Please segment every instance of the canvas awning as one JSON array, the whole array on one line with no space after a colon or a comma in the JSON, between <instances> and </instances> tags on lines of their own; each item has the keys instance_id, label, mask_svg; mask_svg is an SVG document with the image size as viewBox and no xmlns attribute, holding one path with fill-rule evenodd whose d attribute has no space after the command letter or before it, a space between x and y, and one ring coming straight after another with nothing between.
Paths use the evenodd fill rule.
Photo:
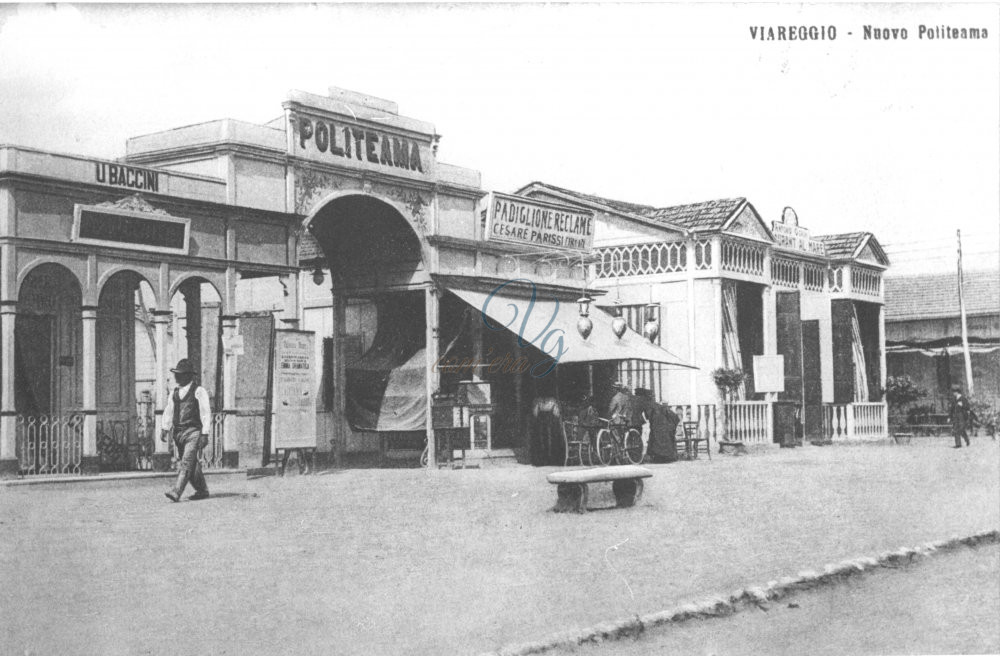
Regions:
<instances>
[{"instance_id":1,"label":"canvas awning","mask_svg":"<svg viewBox=\"0 0 1000 656\"><path fill-rule=\"evenodd\" d=\"M531 297L497 294L450 287L450 291L474 308L477 312L485 314L488 320L487 327L498 330L504 328L520 336L524 342L553 357L561 350L560 364L634 360L643 360L680 368L697 368L666 350L651 343L636 331L628 330L618 339L612 331L612 317L598 308L592 308L590 314L594 329L585 341L577 329L578 311L575 303L537 296L532 304Z\"/></svg>"}]
</instances>

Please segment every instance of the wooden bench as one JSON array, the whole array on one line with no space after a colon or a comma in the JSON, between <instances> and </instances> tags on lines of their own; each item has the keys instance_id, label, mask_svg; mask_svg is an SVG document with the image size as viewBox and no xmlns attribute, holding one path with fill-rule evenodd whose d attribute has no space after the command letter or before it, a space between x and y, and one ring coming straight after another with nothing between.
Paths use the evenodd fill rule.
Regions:
<instances>
[{"instance_id":1,"label":"wooden bench","mask_svg":"<svg viewBox=\"0 0 1000 656\"><path fill-rule=\"evenodd\" d=\"M623 465L554 472L548 475L546 480L551 484L557 485L557 502L553 510L557 512L574 512L583 513L587 511L588 483L611 482L618 507L631 507L641 498L643 487L643 479L653 476L652 471L636 465Z\"/></svg>"}]
</instances>

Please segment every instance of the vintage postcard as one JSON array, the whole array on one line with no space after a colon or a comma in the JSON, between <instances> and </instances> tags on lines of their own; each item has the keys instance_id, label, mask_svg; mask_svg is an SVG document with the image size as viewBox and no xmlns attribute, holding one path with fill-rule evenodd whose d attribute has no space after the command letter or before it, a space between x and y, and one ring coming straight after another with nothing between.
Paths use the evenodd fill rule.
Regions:
<instances>
[{"instance_id":1,"label":"vintage postcard","mask_svg":"<svg viewBox=\"0 0 1000 656\"><path fill-rule=\"evenodd\" d=\"M1000 4L669 3L0 4L0 651L12 654L581 654L1000 654Z\"/></svg>"}]
</instances>

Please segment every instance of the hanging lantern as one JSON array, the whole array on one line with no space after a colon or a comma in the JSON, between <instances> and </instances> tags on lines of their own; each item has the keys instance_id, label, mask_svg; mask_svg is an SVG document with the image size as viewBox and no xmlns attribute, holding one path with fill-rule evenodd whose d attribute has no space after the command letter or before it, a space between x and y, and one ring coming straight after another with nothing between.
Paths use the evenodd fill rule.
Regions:
<instances>
[{"instance_id":1,"label":"hanging lantern","mask_svg":"<svg viewBox=\"0 0 1000 656\"><path fill-rule=\"evenodd\" d=\"M659 334L660 328L657 316L658 304L651 303L646 306L646 319L643 330L643 334L651 343L655 343L656 338Z\"/></svg>"},{"instance_id":2,"label":"hanging lantern","mask_svg":"<svg viewBox=\"0 0 1000 656\"><path fill-rule=\"evenodd\" d=\"M589 316L589 306L592 301L587 297L583 297L577 300L580 316L577 322L577 327L578 331L585 341L592 332L593 327L593 323Z\"/></svg>"},{"instance_id":3,"label":"hanging lantern","mask_svg":"<svg viewBox=\"0 0 1000 656\"><path fill-rule=\"evenodd\" d=\"M622 315L623 310L619 302L615 307L615 316L612 320L612 330L616 337L620 339L624 335L628 328L627 322Z\"/></svg>"},{"instance_id":4,"label":"hanging lantern","mask_svg":"<svg viewBox=\"0 0 1000 656\"><path fill-rule=\"evenodd\" d=\"M322 285L324 281L324 272L322 268L317 266L312 275L312 279L315 285Z\"/></svg>"}]
</instances>

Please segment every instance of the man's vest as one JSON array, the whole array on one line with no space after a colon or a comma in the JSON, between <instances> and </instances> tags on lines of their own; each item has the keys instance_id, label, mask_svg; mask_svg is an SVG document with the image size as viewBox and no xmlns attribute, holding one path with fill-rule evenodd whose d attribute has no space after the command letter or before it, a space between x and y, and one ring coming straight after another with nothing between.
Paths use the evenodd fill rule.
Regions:
<instances>
[{"instance_id":1,"label":"man's vest","mask_svg":"<svg viewBox=\"0 0 1000 656\"><path fill-rule=\"evenodd\" d=\"M198 386L192 383L185 398L181 399L179 396L179 389L175 389L173 393L173 424L175 431L190 428L197 428L201 431L202 427L199 402L194 394Z\"/></svg>"}]
</instances>

